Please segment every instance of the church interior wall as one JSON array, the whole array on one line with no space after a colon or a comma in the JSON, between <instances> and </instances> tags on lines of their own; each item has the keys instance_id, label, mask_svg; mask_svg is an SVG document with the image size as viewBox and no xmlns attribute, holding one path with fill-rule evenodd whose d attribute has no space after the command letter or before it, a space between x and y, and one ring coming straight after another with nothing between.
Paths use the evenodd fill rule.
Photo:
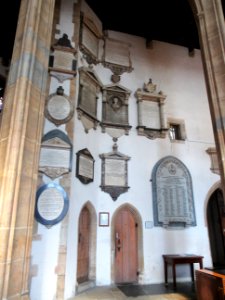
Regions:
<instances>
[{"instance_id":1,"label":"church interior wall","mask_svg":"<svg viewBox=\"0 0 225 300\"><path fill-rule=\"evenodd\" d=\"M208 233L205 221L205 200L209 190L219 180L219 176L210 172L210 159L205 149L215 146L205 84L200 50L195 50L195 56L190 57L186 48L153 40L153 48L147 49L143 38L122 33L109 31L107 36L130 44L130 54L133 70L122 74L119 84L131 91L128 102L129 124L132 126L128 135L123 135L117 140L118 151L130 157L128 164L128 191L122 194L114 202L109 194L101 190L101 163L100 154L111 152L114 141L108 133L103 133L101 127L97 126L96 130L91 129L86 133L76 111L78 98L79 76L79 67L88 66L82 53L78 50L78 71L75 79L77 88L74 102L75 108L73 134L72 166L69 190L69 209L67 217L68 226L66 240L65 289L65 299L73 296L76 292L76 278L78 235L78 222L80 213L85 203L91 203L97 219L93 226L96 226L96 250L95 273L94 278L96 285L111 285L114 281L112 270L113 262L113 246L111 222L115 213L122 205L129 204L136 209L142 221L142 239L143 263L140 267L139 283L160 283L164 281L164 275L162 254L171 253L194 253L204 256L204 266L211 265L211 257L208 238ZM197 226L180 229L158 227L154 226L153 198L151 177L154 166L160 159L169 155L175 157L184 163L191 175ZM164 138L149 139L145 136L137 135L137 128L138 122L136 90L143 87L144 83L148 82L150 77L157 86L157 90L163 92L166 96L164 108L165 118L183 119L185 125L186 139L180 142L171 142L168 132ZM62 222L48 228L39 223L36 235L40 238L33 239L32 256L32 266L38 266L38 272L31 278L31 300L41 299L46 300L53 299L56 292L57 281L56 274L58 254L60 242L60 229ZM84 148L88 149L94 158L94 181L88 184L83 184L76 176L76 153ZM64 1L61 13L60 33L67 32L71 37L73 25L68 20L72 19L71 1ZM104 86L112 84L111 79L112 72L100 63L92 67ZM56 78L51 77L49 94L53 94L58 86L62 85L66 94L70 94L70 86L75 83L69 80L59 83ZM110 221L108 227L98 227L98 212L109 212ZM47 119L45 121L44 134L56 128L67 134L66 124L56 126ZM186 267L178 268L179 280L186 280L190 275ZM99 93L97 108L97 117L100 121L102 117L102 94ZM42 182L47 183L53 181L46 176L42 176ZM151 228L144 227L146 220L152 224ZM53 182L60 183L62 178L57 178Z\"/></svg>"}]
</instances>

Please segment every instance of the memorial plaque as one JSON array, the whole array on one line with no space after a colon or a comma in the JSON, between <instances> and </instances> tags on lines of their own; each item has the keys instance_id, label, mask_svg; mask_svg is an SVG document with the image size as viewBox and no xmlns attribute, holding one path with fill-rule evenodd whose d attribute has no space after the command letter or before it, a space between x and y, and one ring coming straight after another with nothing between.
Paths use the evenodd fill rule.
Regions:
<instances>
[{"instance_id":1,"label":"memorial plaque","mask_svg":"<svg viewBox=\"0 0 225 300\"><path fill-rule=\"evenodd\" d=\"M55 183L51 183L43 185L39 188L36 195L35 216L36 220L40 223L49 227L58 223L64 218L67 213L69 204L69 201L66 193L64 189L59 185Z\"/></svg>"},{"instance_id":2,"label":"memorial plaque","mask_svg":"<svg viewBox=\"0 0 225 300\"><path fill-rule=\"evenodd\" d=\"M52 47L52 52L49 61L49 67L50 75L56 78L59 82L63 82L65 80L74 78L76 74L77 62L75 58L76 52L74 48L61 45L60 46L59 44Z\"/></svg>"},{"instance_id":3,"label":"memorial plaque","mask_svg":"<svg viewBox=\"0 0 225 300\"><path fill-rule=\"evenodd\" d=\"M128 172L127 161L131 158L117 151L118 147L116 143L113 146L113 151L109 153L105 154L101 154L100 157L102 160L102 181L101 186L100 186L103 191L109 193L114 201L115 200L116 200L120 194L125 192L129 189L128 184ZM114 141L118 140L114 138Z\"/></svg>"},{"instance_id":4,"label":"memorial plaque","mask_svg":"<svg viewBox=\"0 0 225 300\"><path fill-rule=\"evenodd\" d=\"M58 130L54 130L47 133L42 139L39 163L39 171L45 174L51 178L56 178L71 171L72 151L72 145L67 135L65 135L62 131Z\"/></svg>"},{"instance_id":5,"label":"memorial plaque","mask_svg":"<svg viewBox=\"0 0 225 300\"><path fill-rule=\"evenodd\" d=\"M152 83L150 78L148 83L144 83L143 88L136 91L135 95L137 99L138 111L138 124L137 129L139 135L143 135L151 139L160 138L165 138L168 130L165 126L164 104L166 97L161 91L156 92L156 85Z\"/></svg>"},{"instance_id":6,"label":"memorial plaque","mask_svg":"<svg viewBox=\"0 0 225 300\"><path fill-rule=\"evenodd\" d=\"M159 129L161 128L160 119L160 115L159 104L155 102L143 101L142 105L141 106L142 122L146 127L150 128Z\"/></svg>"},{"instance_id":7,"label":"memorial plaque","mask_svg":"<svg viewBox=\"0 0 225 300\"><path fill-rule=\"evenodd\" d=\"M92 182L94 179L94 159L93 157L87 148L86 148L77 152L77 158L76 175L79 180L83 183L86 184Z\"/></svg>"},{"instance_id":8,"label":"memorial plaque","mask_svg":"<svg viewBox=\"0 0 225 300\"><path fill-rule=\"evenodd\" d=\"M123 186L123 188L126 184L125 171L125 161L116 159L107 159L105 163L105 185L118 186Z\"/></svg>"},{"instance_id":9,"label":"memorial plaque","mask_svg":"<svg viewBox=\"0 0 225 300\"><path fill-rule=\"evenodd\" d=\"M78 104L77 108L78 114L78 119L81 120L86 132L87 132L92 128L96 129L97 125L99 122L97 119L97 103L98 95L100 91L102 85L97 75L92 69L84 67L83 67L79 69L80 76Z\"/></svg>"},{"instance_id":10,"label":"memorial plaque","mask_svg":"<svg viewBox=\"0 0 225 300\"><path fill-rule=\"evenodd\" d=\"M121 130L123 130L123 134L128 134L130 129L128 117L128 102L131 91L120 85L108 85L103 88L102 114L102 120L101 124L103 132L109 133L113 138L117 138L121 134ZM106 130L109 128L113 128L115 130Z\"/></svg>"},{"instance_id":11,"label":"memorial plaque","mask_svg":"<svg viewBox=\"0 0 225 300\"><path fill-rule=\"evenodd\" d=\"M152 180L153 188L154 217L156 227L157 226L165 226L163 227L173 226L177 227L194 226L196 225L194 203L193 199L192 184L190 175L187 169L182 162L175 158L169 156L159 161L153 171L153 176Z\"/></svg>"},{"instance_id":12,"label":"memorial plaque","mask_svg":"<svg viewBox=\"0 0 225 300\"><path fill-rule=\"evenodd\" d=\"M74 108L68 96L64 95L64 91L62 87L60 86L55 94L51 94L46 102L45 111L45 115L49 120L50 121L57 125L60 125L65 123L69 121L72 117L74 113Z\"/></svg>"}]
</instances>

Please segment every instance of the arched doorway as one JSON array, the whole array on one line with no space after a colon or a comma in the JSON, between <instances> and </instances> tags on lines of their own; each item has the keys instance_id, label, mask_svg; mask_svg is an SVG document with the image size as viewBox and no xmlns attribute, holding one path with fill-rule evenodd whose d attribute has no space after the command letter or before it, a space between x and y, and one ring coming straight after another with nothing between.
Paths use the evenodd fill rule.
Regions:
<instances>
[{"instance_id":1,"label":"arched doorway","mask_svg":"<svg viewBox=\"0 0 225 300\"><path fill-rule=\"evenodd\" d=\"M124 205L126 206L121 207L115 215L114 224L114 230L113 235L115 251L114 268L114 279L115 283L119 284L128 283L133 283L138 281L138 228L140 225L134 212L129 205Z\"/></svg>"},{"instance_id":2,"label":"arched doorway","mask_svg":"<svg viewBox=\"0 0 225 300\"><path fill-rule=\"evenodd\" d=\"M80 214L79 220L78 239L78 251L77 272L77 281L78 283L82 283L89 280L89 257L90 237L90 213L87 207L85 206L82 210Z\"/></svg>"},{"instance_id":3,"label":"arched doorway","mask_svg":"<svg viewBox=\"0 0 225 300\"><path fill-rule=\"evenodd\" d=\"M225 223L225 210L223 196L221 189L218 189L213 192L208 202L207 209L207 218L209 237L211 251L213 266L215 268L221 267L225 267L225 237L224 233Z\"/></svg>"}]
</instances>

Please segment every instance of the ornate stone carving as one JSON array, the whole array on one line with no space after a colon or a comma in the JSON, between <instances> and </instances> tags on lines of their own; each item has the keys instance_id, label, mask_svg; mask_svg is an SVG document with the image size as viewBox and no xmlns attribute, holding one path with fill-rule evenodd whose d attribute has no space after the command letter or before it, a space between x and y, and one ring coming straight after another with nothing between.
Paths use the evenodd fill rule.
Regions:
<instances>
[{"instance_id":1,"label":"ornate stone carving","mask_svg":"<svg viewBox=\"0 0 225 300\"><path fill-rule=\"evenodd\" d=\"M92 128L96 129L97 125L99 122L97 119L97 104L98 94L100 93L102 85L97 75L92 69L83 67L79 69L80 80L79 87L79 93L77 110L78 112L78 119L81 120L86 132L87 132Z\"/></svg>"},{"instance_id":2,"label":"ornate stone carving","mask_svg":"<svg viewBox=\"0 0 225 300\"><path fill-rule=\"evenodd\" d=\"M168 130L165 126L164 113L164 104L166 97L161 91L156 92L156 85L152 83L151 78L148 83L144 83L143 88L136 91L135 95L137 99L138 111L138 127L137 125L138 134L145 136L151 139L160 138L165 138Z\"/></svg>"},{"instance_id":3,"label":"ornate stone carving","mask_svg":"<svg viewBox=\"0 0 225 300\"><path fill-rule=\"evenodd\" d=\"M102 123L101 121L102 132L106 132L114 138L117 138L124 134L129 134L130 127L128 119L128 101L131 91L119 85L110 85L103 87L102 115Z\"/></svg>"},{"instance_id":4,"label":"ornate stone carving","mask_svg":"<svg viewBox=\"0 0 225 300\"><path fill-rule=\"evenodd\" d=\"M109 153L99 155L102 160L102 175L101 186L100 186L103 191L110 194L110 195L114 201L118 198L121 193L125 193L129 189L128 182L128 169L127 162L131 158L119 152L118 153L117 139L112 139L114 140L113 151Z\"/></svg>"}]
</instances>

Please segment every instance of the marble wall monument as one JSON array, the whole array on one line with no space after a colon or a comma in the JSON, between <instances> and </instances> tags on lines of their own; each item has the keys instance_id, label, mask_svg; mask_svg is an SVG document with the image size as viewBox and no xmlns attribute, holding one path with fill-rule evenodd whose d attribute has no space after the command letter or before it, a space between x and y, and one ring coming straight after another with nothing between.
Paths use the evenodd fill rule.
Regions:
<instances>
[{"instance_id":1,"label":"marble wall monument","mask_svg":"<svg viewBox=\"0 0 225 300\"><path fill-rule=\"evenodd\" d=\"M191 176L187 168L181 161L176 158L171 156L167 156L159 161L155 166L152 173L153 206L154 210L154 226L173 227L179 227L196 226L195 209L194 204L192 184Z\"/></svg>"}]
</instances>

